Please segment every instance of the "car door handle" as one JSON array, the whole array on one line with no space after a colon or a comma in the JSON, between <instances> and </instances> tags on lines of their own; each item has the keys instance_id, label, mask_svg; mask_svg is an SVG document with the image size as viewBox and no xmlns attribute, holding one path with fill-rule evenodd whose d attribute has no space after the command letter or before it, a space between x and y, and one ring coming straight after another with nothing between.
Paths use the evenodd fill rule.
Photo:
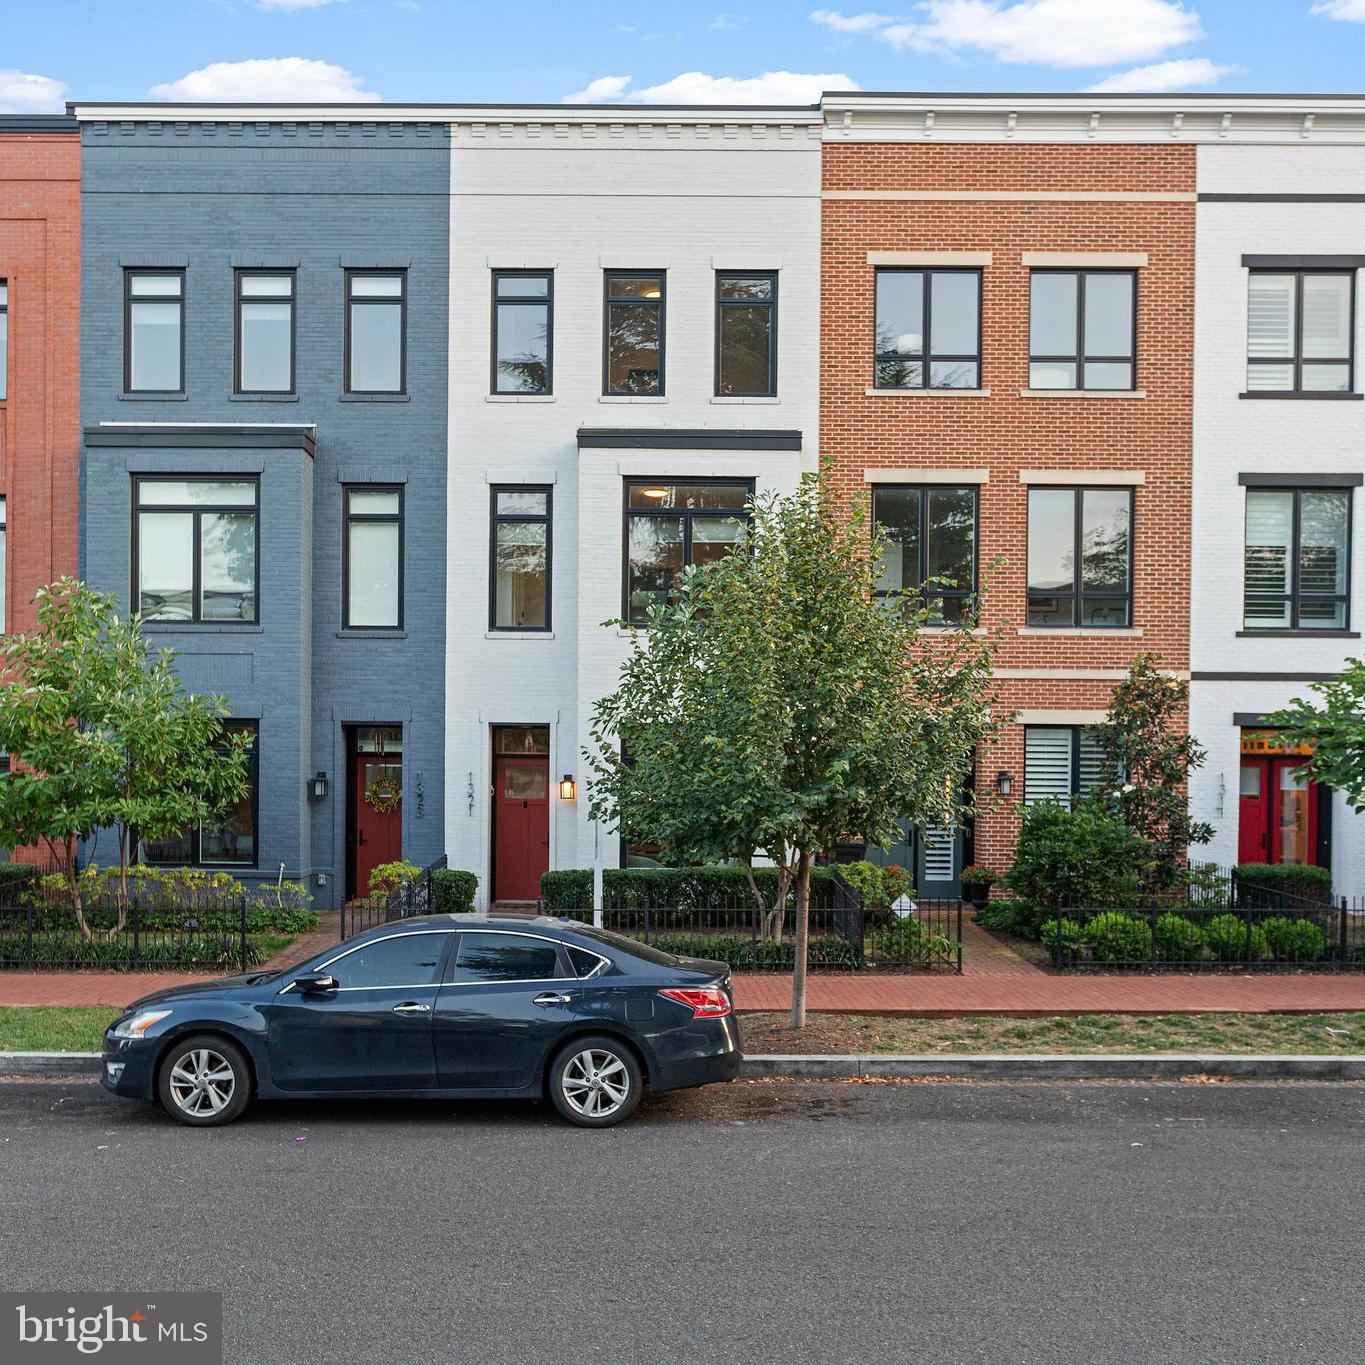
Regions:
<instances>
[{"instance_id":1,"label":"car door handle","mask_svg":"<svg viewBox=\"0 0 1365 1365\"><path fill-rule=\"evenodd\" d=\"M412 1002L408 1002L391 1007L393 1013L402 1015L427 1014L431 1012L431 1007L427 1004Z\"/></svg>"},{"instance_id":2,"label":"car door handle","mask_svg":"<svg viewBox=\"0 0 1365 1365\"><path fill-rule=\"evenodd\" d=\"M546 992L534 997L532 1003L538 1006L546 1007L550 1006L570 1003L572 997L566 993Z\"/></svg>"}]
</instances>

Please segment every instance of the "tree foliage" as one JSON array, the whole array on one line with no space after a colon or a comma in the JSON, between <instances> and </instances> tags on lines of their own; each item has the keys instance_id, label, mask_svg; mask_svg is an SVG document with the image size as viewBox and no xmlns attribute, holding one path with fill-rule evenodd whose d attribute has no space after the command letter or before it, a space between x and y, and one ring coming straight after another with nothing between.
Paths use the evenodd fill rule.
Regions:
<instances>
[{"instance_id":1,"label":"tree foliage","mask_svg":"<svg viewBox=\"0 0 1365 1365\"><path fill-rule=\"evenodd\" d=\"M1365 661L1357 658L1348 659L1338 678L1311 683L1308 688L1320 699L1319 704L1305 698L1294 698L1287 707L1265 719L1267 726L1280 728L1284 739L1290 746L1307 745L1314 749L1304 766L1313 780L1342 792L1354 811L1365 811Z\"/></svg>"},{"instance_id":2,"label":"tree foliage","mask_svg":"<svg viewBox=\"0 0 1365 1365\"><path fill-rule=\"evenodd\" d=\"M674 601L651 608L647 630L636 631L615 692L597 702L590 731L590 813L632 840L657 842L674 862L739 861L746 869L763 853L781 868L774 896L766 901L751 878L751 889L779 935L787 889L795 882L797 910L793 1025L804 1021L805 952L811 864L843 835L860 834L874 847L900 838L902 819L941 825L962 818L968 799L963 783L975 748L997 726L991 705L992 642L963 626L924 638L926 614L917 594L875 598L875 566L882 546L861 499L848 515L809 475L791 495L765 494L754 501L745 549L683 575Z\"/></svg>"},{"instance_id":3,"label":"tree foliage","mask_svg":"<svg viewBox=\"0 0 1365 1365\"><path fill-rule=\"evenodd\" d=\"M89 939L76 860L81 842L110 827L118 834L120 885L125 887L133 833L148 839L168 838L186 827L219 818L248 792L249 735L224 729L225 705L219 697L186 695L174 670L172 651L151 652L136 618L120 617L116 599L68 578L39 591L36 632L8 637L3 644L4 669L0 679L0 749L10 754L12 770L0 787L0 846L45 845L62 873L84 935Z\"/></svg>"}]
</instances>

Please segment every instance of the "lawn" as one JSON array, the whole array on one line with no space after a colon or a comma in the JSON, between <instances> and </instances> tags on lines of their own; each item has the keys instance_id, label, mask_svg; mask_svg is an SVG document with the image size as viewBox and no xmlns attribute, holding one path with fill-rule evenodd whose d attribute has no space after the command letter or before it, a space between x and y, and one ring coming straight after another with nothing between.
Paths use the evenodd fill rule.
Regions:
<instances>
[{"instance_id":1,"label":"lawn","mask_svg":"<svg viewBox=\"0 0 1365 1365\"><path fill-rule=\"evenodd\" d=\"M104 1029L121 1013L115 1006L32 1006L28 1007L0 1007L0 1051L65 1051L88 1052L101 1050Z\"/></svg>"},{"instance_id":2,"label":"lawn","mask_svg":"<svg viewBox=\"0 0 1365 1365\"><path fill-rule=\"evenodd\" d=\"M793 1033L783 1013L745 1013L740 1020L742 1046L749 1053L918 1054L1016 1052L1059 1053L1144 1053L1167 1052L1263 1053L1365 1053L1365 1011L1318 1014L1256 1014L1230 1013L1141 1015L1101 1014L1024 1018L969 1016L950 1018L913 1018L828 1014L809 1014L806 1029Z\"/></svg>"}]
</instances>

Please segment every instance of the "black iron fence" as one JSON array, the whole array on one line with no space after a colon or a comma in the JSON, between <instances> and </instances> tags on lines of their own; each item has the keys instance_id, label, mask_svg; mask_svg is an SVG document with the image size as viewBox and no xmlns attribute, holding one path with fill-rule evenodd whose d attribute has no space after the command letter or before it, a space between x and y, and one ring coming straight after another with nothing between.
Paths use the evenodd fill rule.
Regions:
<instances>
[{"instance_id":1,"label":"black iron fence","mask_svg":"<svg viewBox=\"0 0 1365 1365\"><path fill-rule=\"evenodd\" d=\"M1079 971L1137 970L1146 971L1365 971L1365 902L1342 899L1333 902L1244 887L1224 903L1221 897L1139 908L1059 908L1056 916L1043 925L1042 939L1057 969Z\"/></svg>"},{"instance_id":2,"label":"black iron fence","mask_svg":"<svg viewBox=\"0 0 1365 1365\"><path fill-rule=\"evenodd\" d=\"M875 909L863 907L851 891L834 906L809 909L808 967L812 973L895 972L962 972L960 901L917 900L909 909ZM796 917L794 910L766 911L751 906L707 909L664 907L609 908L600 912L601 927L680 956L726 961L737 972L791 972L794 966ZM593 924L595 912L591 909L555 910L560 918Z\"/></svg>"},{"instance_id":3,"label":"black iron fence","mask_svg":"<svg viewBox=\"0 0 1365 1365\"><path fill-rule=\"evenodd\" d=\"M398 920L434 913L435 908L432 873L447 866L447 857L443 855L421 871L418 876L382 895L375 895L354 901L343 907L340 916L340 938L344 940L367 929Z\"/></svg>"}]
</instances>

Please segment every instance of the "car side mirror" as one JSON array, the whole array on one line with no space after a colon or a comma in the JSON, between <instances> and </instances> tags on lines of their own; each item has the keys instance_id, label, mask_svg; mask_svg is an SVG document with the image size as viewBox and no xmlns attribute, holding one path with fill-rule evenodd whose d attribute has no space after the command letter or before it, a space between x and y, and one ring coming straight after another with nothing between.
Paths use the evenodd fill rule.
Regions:
<instances>
[{"instance_id":1,"label":"car side mirror","mask_svg":"<svg viewBox=\"0 0 1365 1365\"><path fill-rule=\"evenodd\" d=\"M295 978L295 984L303 994L321 994L336 991L339 987L339 983L332 975L324 973L311 973Z\"/></svg>"}]
</instances>

